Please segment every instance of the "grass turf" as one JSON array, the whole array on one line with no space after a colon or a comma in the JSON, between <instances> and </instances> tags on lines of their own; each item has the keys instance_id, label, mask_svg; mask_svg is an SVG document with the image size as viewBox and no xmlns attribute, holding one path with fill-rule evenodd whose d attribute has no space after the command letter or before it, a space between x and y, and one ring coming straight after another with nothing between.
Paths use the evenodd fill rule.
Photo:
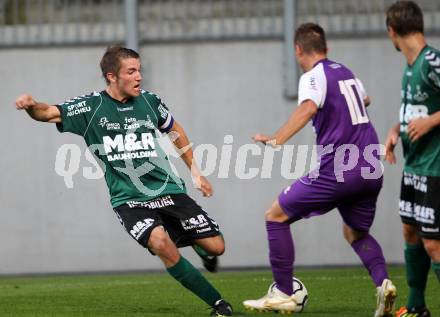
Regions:
<instances>
[{"instance_id":1,"label":"grass turf","mask_svg":"<svg viewBox=\"0 0 440 317\"><path fill-rule=\"evenodd\" d=\"M210 311L207 306L166 274L146 274L124 275L28 277L0 277L0 317L9 317L36 316L40 317L89 316L139 317L208 316ZM339 269L305 269L296 271L296 276L302 280L308 289L310 299L305 311L297 315L307 317L324 317L328 316L347 317L372 317L375 306L375 290L365 270L361 268L343 268ZM233 305L236 316L269 316L273 314L261 314L245 310L241 303L244 299L253 299L263 296L272 280L270 271L244 271L242 272L227 272L214 274L206 273L208 278ZM440 285L434 275L430 273L427 292L427 303L433 316L440 316ZM389 274L398 288L397 307L405 304L407 292L404 267L392 267Z\"/></svg>"}]
</instances>

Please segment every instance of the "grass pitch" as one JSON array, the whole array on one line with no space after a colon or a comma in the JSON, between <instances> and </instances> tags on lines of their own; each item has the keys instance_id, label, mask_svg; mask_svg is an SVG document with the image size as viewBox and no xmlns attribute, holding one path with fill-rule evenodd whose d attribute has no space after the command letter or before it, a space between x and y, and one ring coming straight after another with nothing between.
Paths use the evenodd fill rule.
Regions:
<instances>
[{"instance_id":1,"label":"grass pitch","mask_svg":"<svg viewBox=\"0 0 440 317\"><path fill-rule=\"evenodd\" d=\"M0 277L0 317L9 317L36 316L41 317L79 317L88 316L139 317L208 316L210 311L206 305L182 287L166 274L148 274L126 275L116 275L35 277L30 278ZM304 312L294 315L308 317L372 317L375 306L375 290L365 270L361 268L343 268L341 269L306 269L297 271L295 275L303 281L309 291L309 302ZM228 272L215 274L205 273L208 278L233 305L236 316L254 316L267 317L274 314L270 313L264 314L256 313L245 310L241 303L244 299L253 299L263 296L272 280L270 271ZM427 302L433 316L440 316L440 284L431 271L429 278L427 293ZM405 304L407 292L404 267L392 267L389 272L398 289L397 307Z\"/></svg>"}]
</instances>

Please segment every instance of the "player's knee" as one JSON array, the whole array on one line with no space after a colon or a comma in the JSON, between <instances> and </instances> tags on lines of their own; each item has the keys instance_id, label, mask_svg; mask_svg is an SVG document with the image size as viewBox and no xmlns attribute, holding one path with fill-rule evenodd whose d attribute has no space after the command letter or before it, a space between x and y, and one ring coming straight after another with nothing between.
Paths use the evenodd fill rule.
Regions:
<instances>
[{"instance_id":1,"label":"player's knee","mask_svg":"<svg viewBox=\"0 0 440 317\"><path fill-rule=\"evenodd\" d=\"M225 245L223 244L225 243L216 245L212 251L213 255L219 256L223 254L224 254L225 250Z\"/></svg>"},{"instance_id":2,"label":"player's knee","mask_svg":"<svg viewBox=\"0 0 440 317\"><path fill-rule=\"evenodd\" d=\"M271 220L275 217L273 217L273 213L271 209L272 208L270 208L266 210L265 213L265 220L268 221L273 221Z\"/></svg>"},{"instance_id":3,"label":"player's knee","mask_svg":"<svg viewBox=\"0 0 440 317\"><path fill-rule=\"evenodd\" d=\"M415 226L404 224L403 229L403 234L405 242L411 244L415 245L420 243L421 241L420 236L419 236L417 227Z\"/></svg>"},{"instance_id":4,"label":"player's knee","mask_svg":"<svg viewBox=\"0 0 440 317\"><path fill-rule=\"evenodd\" d=\"M225 244L223 238L222 238L219 236L214 238L210 244L208 252L213 255L218 256L222 255L225 251Z\"/></svg>"},{"instance_id":5,"label":"player's knee","mask_svg":"<svg viewBox=\"0 0 440 317\"><path fill-rule=\"evenodd\" d=\"M265 215L265 221L282 222L288 220L288 217L283 211L279 205L278 202L274 202L270 208L266 210Z\"/></svg>"},{"instance_id":6,"label":"player's knee","mask_svg":"<svg viewBox=\"0 0 440 317\"><path fill-rule=\"evenodd\" d=\"M440 262L440 240L424 239L423 242L424 246L426 251L433 261L438 262Z\"/></svg>"},{"instance_id":7,"label":"player's knee","mask_svg":"<svg viewBox=\"0 0 440 317\"><path fill-rule=\"evenodd\" d=\"M172 243L167 233L162 230L153 230L153 231L150 236L148 243L148 247L154 251L156 253L163 253L170 247L170 243Z\"/></svg>"},{"instance_id":8,"label":"player's knee","mask_svg":"<svg viewBox=\"0 0 440 317\"><path fill-rule=\"evenodd\" d=\"M359 240L365 237L368 233L368 231L359 231L355 230L348 226L349 225L344 224L343 227L343 234L345 239L350 245L354 242Z\"/></svg>"}]
</instances>

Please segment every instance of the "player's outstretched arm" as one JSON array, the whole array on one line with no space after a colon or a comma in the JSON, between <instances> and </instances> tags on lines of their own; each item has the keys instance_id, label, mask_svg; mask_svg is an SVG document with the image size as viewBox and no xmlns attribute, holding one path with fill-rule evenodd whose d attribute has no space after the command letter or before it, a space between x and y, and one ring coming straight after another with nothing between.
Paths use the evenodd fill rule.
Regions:
<instances>
[{"instance_id":1,"label":"player's outstretched arm","mask_svg":"<svg viewBox=\"0 0 440 317\"><path fill-rule=\"evenodd\" d=\"M286 123L278 130L274 136L268 136L260 134L253 135L253 140L256 142L260 142L274 146L284 144L288 140L295 134L301 130L317 113L318 109L317 105L311 100L305 100L296 108Z\"/></svg>"},{"instance_id":2,"label":"player's outstretched arm","mask_svg":"<svg viewBox=\"0 0 440 317\"><path fill-rule=\"evenodd\" d=\"M23 94L16 99L15 104L17 110L26 110L30 117L37 121L57 123L61 123L61 114L58 108L55 106L35 101L31 95L27 94Z\"/></svg>"},{"instance_id":3,"label":"player's outstretched arm","mask_svg":"<svg viewBox=\"0 0 440 317\"><path fill-rule=\"evenodd\" d=\"M440 110L426 117L411 120L408 125L408 135L412 142L416 141L429 132L434 128L440 125Z\"/></svg>"},{"instance_id":4,"label":"player's outstretched arm","mask_svg":"<svg viewBox=\"0 0 440 317\"><path fill-rule=\"evenodd\" d=\"M197 189L202 192L203 196L208 197L212 196L213 192L212 186L206 178L201 174L200 170L197 165L193 159L193 154L192 147L186 134L184 130L180 124L176 121L174 121L172 128L169 130L173 132L174 136L172 140L180 156L191 171L192 179Z\"/></svg>"},{"instance_id":5,"label":"player's outstretched arm","mask_svg":"<svg viewBox=\"0 0 440 317\"><path fill-rule=\"evenodd\" d=\"M391 164L395 164L396 162L396 158L394 153L394 149L398 141L400 133L400 124L398 123L390 129L387 138L385 142L385 160Z\"/></svg>"}]
</instances>

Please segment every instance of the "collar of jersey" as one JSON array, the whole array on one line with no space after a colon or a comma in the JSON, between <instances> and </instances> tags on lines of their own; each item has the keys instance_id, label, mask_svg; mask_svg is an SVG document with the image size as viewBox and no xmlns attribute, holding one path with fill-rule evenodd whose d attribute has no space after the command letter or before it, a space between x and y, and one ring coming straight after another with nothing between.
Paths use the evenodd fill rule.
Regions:
<instances>
[{"instance_id":1,"label":"collar of jersey","mask_svg":"<svg viewBox=\"0 0 440 317\"><path fill-rule=\"evenodd\" d=\"M326 56L325 58L318 60L313 66L313 68L319 64L319 63L327 61L328 59Z\"/></svg>"},{"instance_id":2,"label":"collar of jersey","mask_svg":"<svg viewBox=\"0 0 440 317\"><path fill-rule=\"evenodd\" d=\"M420 56L422 56L427 49L429 49L429 46L426 44L420 51L413 63L414 64L407 64L409 68L413 67L417 62L419 60Z\"/></svg>"},{"instance_id":3,"label":"collar of jersey","mask_svg":"<svg viewBox=\"0 0 440 317\"><path fill-rule=\"evenodd\" d=\"M126 106L130 104L133 99L133 97L130 98L126 101L128 102L123 103L120 101L115 99L108 94L106 90L104 90L100 93L111 100L117 104L122 106Z\"/></svg>"}]
</instances>

